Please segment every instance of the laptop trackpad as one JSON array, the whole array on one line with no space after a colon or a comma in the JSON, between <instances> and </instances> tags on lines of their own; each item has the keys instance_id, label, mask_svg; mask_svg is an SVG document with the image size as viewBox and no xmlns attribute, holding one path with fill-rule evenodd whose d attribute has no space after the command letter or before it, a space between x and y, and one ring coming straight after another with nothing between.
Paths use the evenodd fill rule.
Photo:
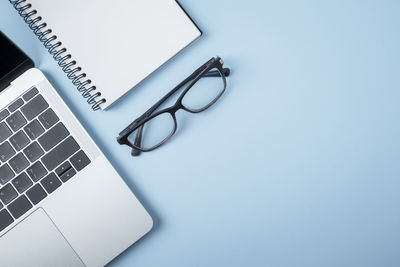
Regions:
<instances>
[{"instance_id":1,"label":"laptop trackpad","mask_svg":"<svg viewBox=\"0 0 400 267\"><path fill-rule=\"evenodd\" d=\"M38 209L8 232L0 238L1 266L35 266L48 267L59 266L85 266L77 255L59 231L43 209Z\"/></svg>"}]
</instances>

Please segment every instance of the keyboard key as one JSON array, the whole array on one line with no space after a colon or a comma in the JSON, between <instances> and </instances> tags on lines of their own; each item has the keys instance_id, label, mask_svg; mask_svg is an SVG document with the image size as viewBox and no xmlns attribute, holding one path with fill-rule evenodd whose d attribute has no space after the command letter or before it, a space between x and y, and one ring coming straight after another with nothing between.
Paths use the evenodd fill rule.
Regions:
<instances>
[{"instance_id":1,"label":"keyboard key","mask_svg":"<svg viewBox=\"0 0 400 267\"><path fill-rule=\"evenodd\" d=\"M7 184L7 185L1 188L0 191L0 199L4 205L6 205L16 198L18 195L14 188L13 188L11 184Z\"/></svg>"},{"instance_id":2,"label":"keyboard key","mask_svg":"<svg viewBox=\"0 0 400 267\"><path fill-rule=\"evenodd\" d=\"M9 106L8 108L10 112L14 112L16 110L24 104L24 101L20 98L14 102L10 105Z\"/></svg>"},{"instance_id":3,"label":"keyboard key","mask_svg":"<svg viewBox=\"0 0 400 267\"><path fill-rule=\"evenodd\" d=\"M72 167L70 163L67 161L65 162L55 169L55 173L59 176L60 176L70 168Z\"/></svg>"},{"instance_id":4,"label":"keyboard key","mask_svg":"<svg viewBox=\"0 0 400 267\"><path fill-rule=\"evenodd\" d=\"M44 190L40 185L41 184L37 184L34 186L26 192L26 194L31 202L35 205L37 204L44 199L47 195L47 194Z\"/></svg>"},{"instance_id":5,"label":"keyboard key","mask_svg":"<svg viewBox=\"0 0 400 267\"><path fill-rule=\"evenodd\" d=\"M31 180L25 172L23 173L22 173L13 180L12 183L17 190L20 194L27 190L29 187L33 185L32 181Z\"/></svg>"},{"instance_id":6,"label":"keyboard key","mask_svg":"<svg viewBox=\"0 0 400 267\"><path fill-rule=\"evenodd\" d=\"M52 193L55 190L59 187L60 187L62 183L60 181L54 173L53 172L41 180L41 185L44 187L48 194Z\"/></svg>"},{"instance_id":7,"label":"keyboard key","mask_svg":"<svg viewBox=\"0 0 400 267\"><path fill-rule=\"evenodd\" d=\"M37 119L35 119L35 120L28 124L24 129L26 133L32 141L38 137L45 131L43 127L41 125Z\"/></svg>"},{"instance_id":8,"label":"keyboard key","mask_svg":"<svg viewBox=\"0 0 400 267\"><path fill-rule=\"evenodd\" d=\"M47 108L49 106L48 104L43 97L44 96L38 95L29 102L22 107L21 110L22 112L28 120L32 120L34 118Z\"/></svg>"},{"instance_id":9,"label":"keyboard key","mask_svg":"<svg viewBox=\"0 0 400 267\"><path fill-rule=\"evenodd\" d=\"M52 150L47 154L42 157L42 162L46 168L50 171L52 170L63 162L69 157L77 151L78 151L80 147L72 136L70 136Z\"/></svg>"},{"instance_id":10,"label":"keyboard key","mask_svg":"<svg viewBox=\"0 0 400 267\"><path fill-rule=\"evenodd\" d=\"M30 203L25 195L22 195L13 202L8 206L8 209L14 218L17 219L19 218L29 210L32 208L32 204Z\"/></svg>"},{"instance_id":11,"label":"keyboard key","mask_svg":"<svg viewBox=\"0 0 400 267\"><path fill-rule=\"evenodd\" d=\"M72 167L70 168L60 176L61 181L65 183L67 181L71 178L76 174L76 172Z\"/></svg>"},{"instance_id":12,"label":"keyboard key","mask_svg":"<svg viewBox=\"0 0 400 267\"><path fill-rule=\"evenodd\" d=\"M68 131L62 123L60 122L39 138L38 141L45 151L49 151L51 149L69 135Z\"/></svg>"},{"instance_id":13,"label":"keyboard key","mask_svg":"<svg viewBox=\"0 0 400 267\"><path fill-rule=\"evenodd\" d=\"M39 180L47 174L47 171L41 163L42 162L38 161L27 169L26 171L32 180L35 182L39 181Z\"/></svg>"},{"instance_id":14,"label":"keyboard key","mask_svg":"<svg viewBox=\"0 0 400 267\"><path fill-rule=\"evenodd\" d=\"M33 87L35 88L33 88L23 95L23 99L26 101L30 100L33 96L35 96L38 92L37 88Z\"/></svg>"},{"instance_id":15,"label":"keyboard key","mask_svg":"<svg viewBox=\"0 0 400 267\"><path fill-rule=\"evenodd\" d=\"M4 209L0 211L0 232L10 225L14 220L11 216L7 210Z\"/></svg>"},{"instance_id":16,"label":"keyboard key","mask_svg":"<svg viewBox=\"0 0 400 267\"><path fill-rule=\"evenodd\" d=\"M51 108L49 108L38 117L40 121L46 129L48 129L52 126L57 122L59 121L59 119L57 115L55 113Z\"/></svg>"},{"instance_id":17,"label":"keyboard key","mask_svg":"<svg viewBox=\"0 0 400 267\"><path fill-rule=\"evenodd\" d=\"M8 110L6 109L5 109L1 111L0 114L0 121L4 119L10 114Z\"/></svg>"},{"instance_id":18,"label":"keyboard key","mask_svg":"<svg viewBox=\"0 0 400 267\"><path fill-rule=\"evenodd\" d=\"M77 171L79 171L81 170L91 162L90 160L85 153L81 150L77 153L72 157L71 157L70 161Z\"/></svg>"},{"instance_id":19,"label":"keyboard key","mask_svg":"<svg viewBox=\"0 0 400 267\"><path fill-rule=\"evenodd\" d=\"M21 150L22 149L30 143L30 141L24 132L22 130L20 131L10 138L10 142L17 151Z\"/></svg>"},{"instance_id":20,"label":"keyboard key","mask_svg":"<svg viewBox=\"0 0 400 267\"><path fill-rule=\"evenodd\" d=\"M33 163L35 161L41 157L44 153L44 152L37 142L35 142L31 144L23 150L24 152L24 153L29 160L29 161Z\"/></svg>"},{"instance_id":21,"label":"keyboard key","mask_svg":"<svg viewBox=\"0 0 400 267\"><path fill-rule=\"evenodd\" d=\"M11 159L10 158L9 162L8 162L14 171L14 172L18 174L19 173L25 169L25 168L29 166L29 163L25 156L21 153L19 153Z\"/></svg>"},{"instance_id":22,"label":"keyboard key","mask_svg":"<svg viewBox=\"0 0 400 267\"><path fill-rule=\"evenodd\" d=\"M0 123L0 142L2 142L8 138L8 137L12 135L12 131L9 128L5 122L1 122L3 123Z\"/></svg>"},{"instance_id":23,"label":"keyboard key","mask_svg":"<svg viewBox=\"0 0 400 267\"><path fill-rule=\"evenodd\" d=\"M8 141L7 141L0 145L0 158L2 162L5 162L12 157L16 153L14 149L13 149Z\"/></svg>"},{"instance_id":24,"label":"keyboard key","mask_svg":"<svg viewBox=\"0 0 400 267\"><path fill-rule=\"evenodd\" d=\"M13 171L11 169L8 164L6 164L0 167L0 182L3 186L5 184L12 179L15 175Z\"/></svg>"},{"instance_id":25,"label":"keyboard key","mask_svg":"<svg viewBox=\"0 0 400 267\"><path fill-rule=\"evenodd\" d=\"M27 123L25 119L22 115L20 111L17 111L7 118L6 120L8 124L14 132L18 131L19 129Z\"/></svg>"}]
</instances>

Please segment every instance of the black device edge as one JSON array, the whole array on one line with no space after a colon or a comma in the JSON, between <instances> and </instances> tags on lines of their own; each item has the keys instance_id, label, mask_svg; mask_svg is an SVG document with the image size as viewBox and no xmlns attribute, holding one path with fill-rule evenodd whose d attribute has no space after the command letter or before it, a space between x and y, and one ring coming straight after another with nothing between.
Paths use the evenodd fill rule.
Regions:
<instances>
[{"instance_id":1,"label":"black device edge","mask_svg":"<svg viewBox=\"0 0 400 267\"><path fill-rule=\"evenodd\" d=\"M203 34L203 32L199 27L194 21L188 13L179 2L180 1L176 0L175 1L178 5L183 11L186 15L191 21L199 31L200 32L200 36L204 35Z\"/></svg>"},{"instance_id":2,"label":"black device edge","mask_svg":"<svg viewBox=\"0 0 400 267\"><path fill-rule=\"evenodd\" d=\"M13 80L14 80L27 70L34 67L34 63L31 58L28 57L18 45L17 45L1 31L0 30L0 34L4 36L7 40L17 47L21 54L25 57L24 61L23 61L8 73L6 74L2 77L0 77L0 92L1 92L10 85Z\"/></svg>"}]
</instances>

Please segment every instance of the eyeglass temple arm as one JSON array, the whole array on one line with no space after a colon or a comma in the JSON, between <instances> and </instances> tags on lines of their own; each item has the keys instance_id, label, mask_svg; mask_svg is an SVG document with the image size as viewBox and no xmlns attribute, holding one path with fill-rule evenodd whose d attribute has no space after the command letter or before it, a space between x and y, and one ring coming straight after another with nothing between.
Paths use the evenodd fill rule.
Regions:
<instances>
[{"instance_id":1,"label":"eyeglass temple arm","mask_svg":"<svg viewBox=\"0 0 400 267\"><path fill-rule=\"evenodd\" d=\"M198 75L200 71L196 71L179 84L161 99L156 103L147 111L141 116L137 120L138 122L146 118L152 114L162 103L188 82L192 80ZM135 146L140 147L142 138L142 134L144 125L141 125L138 129L135 139L135 143L134 141ZM219 71L215 70L212 70L203 75L201 78L206 77L219 77L220 75ZM140 154L140 150L139 150L132 148L131 155L136 156ZM230 75L230 69L228 68L223 68L223 73L226 77Z\"/></svg>"}]
</instances>

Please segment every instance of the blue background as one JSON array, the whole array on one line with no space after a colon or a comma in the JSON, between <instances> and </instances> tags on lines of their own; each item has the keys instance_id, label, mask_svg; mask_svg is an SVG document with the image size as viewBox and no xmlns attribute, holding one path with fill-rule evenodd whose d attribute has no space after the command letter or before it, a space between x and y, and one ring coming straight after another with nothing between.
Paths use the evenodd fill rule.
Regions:
<instances>
[{"instance_id":1,"label":"blue background","mask_svg":"<svg viewBox=\"0 0 400 267\"><path fill-rule=\"evenodd\" d=\"M0 2L0 28L31 56L69 106L154 218L155 226L151 233L112 262L110 266L400 266L400 215L399 211L400 167L399 116L400 112L400 2L396 0L372 1L288 1L204 1L182 0L181 4L204 32L202 38L176 57L129 93L123 100L106 112L92 112L56 64L7 1ZM128 149L117 144L114 139L123 128L201 64L218 54L232 70L226 93L215 106L201 114L178 113L179 132L168 144L156 151L132 159Z\"/></svg>"}]
</instances>

